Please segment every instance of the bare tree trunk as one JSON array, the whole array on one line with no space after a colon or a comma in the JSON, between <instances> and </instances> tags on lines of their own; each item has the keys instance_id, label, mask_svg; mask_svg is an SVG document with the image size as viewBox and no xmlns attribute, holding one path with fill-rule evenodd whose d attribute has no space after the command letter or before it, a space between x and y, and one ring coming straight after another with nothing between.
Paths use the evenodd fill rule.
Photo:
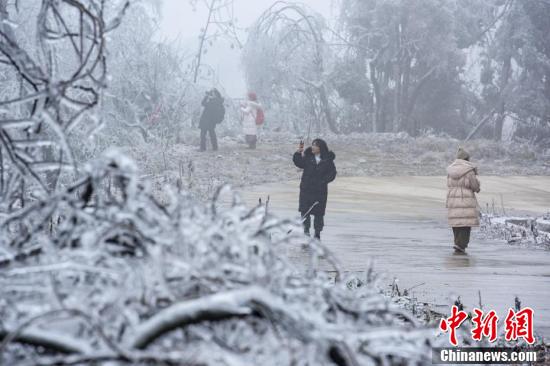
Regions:
<instances>
[{"instance_id":1,"label":"bare tree trunk","mask_svg":"<svg viewBox=\"0 0 550 366\"><path fill-rule=\"evenodd\" d=\"M499 86L500 90L499 95L499 99L497 108L498 116L495 122L494 135L493 137L495 141L502 141L502 135L503 125L505 117L506 108L505 97L505 91L507 87L509 79L511 68L511 55L508 54L505 59L503 65L502 72L500 76L500 81Z\"/></svg>"},{"instance_id":2,"label":"bare tree trunk","mask_svg":"<svg viewBox=\"0 0 550 366\"><path fill-rule=\"evenodd\" d=\"M403 123L408 125L417 100L421 93L420 93L422 89L436 69L435 65L427 72L423 75L414 89L409 100L407 102L407 108L404 115L404 119Z\"/></svg>"},{"instance_id":3,"label":"bare tree trunk","mask_svg":"<svg viewBox=\"0 0 550 366\"><path fill-rule=\"evenodd\" d=\"M409 92L410 82L411 58L408 54L405 58L405 63L404 65L402 86L401 93L401 128L404 130L411 130L410 125L410 115L406 113L408 113ZM409 133L415 131L417 128L416 123L412 128L413 131L408 131ZM403 114L403 107L407 108Z\"/></svg>"},{"instance_id":4,"label":"bare tree trunk","mask_svg":"<svg viewBox=\"0 0 550 366\"><path fill-rule=\"evenodd\" d=\"M321 105L322 110L329 128L332 132L337 134L338 130L335 122L332 116L329 99L327 95L326 86L324 81L322 81L320 87L318 87L319 97ZM308 24L314 38L315 43L316 57L316 62L318 70L320 80L322 80L324 72L323 61L323 53L321 48L321 44L323 41L322 36L318 35L316 30L309 20L306 15L303 15Z\"/></svg>"},{"instance_id":5,"label":"bare tree trunk","mask_svg":"<svg viewBox=\"0 0 550 366\"><path fill-rule=\"evenodd\" d=\"M330 109L329 101L327 95L325 86L324 85L319 88L319 95L322 108L328 126L330 130L334 133L338 133L338 129L337 128Z\"/></svg>"},{"instance_id":6,"label":"bare tree trunk","mask_svg":"<svg viewBox=\"0 0 550 366\"><path fill-rule=\"evenodd\" d=\"M380 90L380 86L377 79L376 74L376 69L375 62L371 61L369 64L370 72L370 76L371 82L373 86L374 96L374 109L373 132L380 132L380 108L382 104L382 96Z\"/></svg>"},{"instance_id":7,"label":"bare tree trunk","mask_svg":"<svg viewBox=\"0 0 550 366\"><path fill-rule=\"evenodd\" d=\"M400 111L399 100L400 88L401 86L399 81L398 78L400 78L400 70L396 71L396 84L394 89L393 98L393 117L392 128L394 132L399 132L402 126L401 127L400 116ZM396 67L399 69L399 66Z\"/></svg>"},{"instance_id":8,"label":"bare tree trunk","mask_svg":"<svg viewBox=\"0 0 550 366\"><path fill-rule=\"evenodd\" d=\"M373 86L374 94L374 115L375 117L373 121L373 132L382 132L381 113L382 108L383 104L383 97L377 75L377 62L388 46L386 45L379 50L377 54L373 60L369 62L369 67L370 79Z\"/></svg>"},{"instance_id":9,"label":"bare tree trunk","mask_svg":"<svg viewBox=\"0 0 550 366\"><path fill-rule=\"evenodd\" d=\"M499 111L498 116L495 121L494 135L493 137L495 141L501 141L502 139L502 135L503 127L505 116L505 104L502 100L499 104L498 111Z\"/></svg>"},{"instance_id":10,"label":"bare tree trunk","mask_svg":"<svg viewBox=\"0 0 550 366\"><path fill-rule=\"evenodd\" d=\"M402 42L401 35L401 24L399 23L395 25L395 35L397 47L397 56L395 57L397 60L395 63L392 73L395 83L394 91L393 96L393 126L392 128L394 132L398 132L401 128L401 119L400 102L402 81L401 56L402 58L401 51L402 53L401 46Z\"/></svg>"},{"instance_id":11,"label":"bare tree trunk","mask_svg":"<svg viewBox=\"0 0 550 366\"><path fill-rule=\"evenodd\" d=\"M208 29L211 23L211 19L214 11L214 6L217 0L211 0L208 10L208 15L204 30L201 36L200 40L199 47L196 58L196 62L194 72L194 83L197 83L198 76L201 64L202 56L204 45L207 35Z\"/></svg>"}]
</instances>

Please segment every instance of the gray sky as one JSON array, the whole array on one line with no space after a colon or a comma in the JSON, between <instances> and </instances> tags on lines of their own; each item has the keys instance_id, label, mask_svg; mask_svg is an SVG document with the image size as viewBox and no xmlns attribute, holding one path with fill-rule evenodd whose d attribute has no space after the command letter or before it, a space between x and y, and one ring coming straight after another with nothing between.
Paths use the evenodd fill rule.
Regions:
<instances>
[{"instance_id":1,"label":"gray sky","mask_svg":"<svg viewBox=\"0 0 550 366\"><path fill-rule=\"evenodd\" d=\"M189 0L162 0L162 8L161 31L162 36L170 40L180 39L187 48L194 53L198 45L197 40L201 29L204 25L207 17L207 12L203 0L199 0L194 12ZM231 50L229 46L223 42L216 42L206 57L206 62L219 73L221 82L228 94L234 97L242 96L246 91L244 77L240 65L240 53L238 49ZM245 28L251 26L254 22L269 6L277 0L234 0L234 10L238 27ZM302 2L315 11L327 17L334 13L331 9L335 0L303 0ZM242 34L242 42L246 41L246 34Z\"/></svg>"}]
</instances>

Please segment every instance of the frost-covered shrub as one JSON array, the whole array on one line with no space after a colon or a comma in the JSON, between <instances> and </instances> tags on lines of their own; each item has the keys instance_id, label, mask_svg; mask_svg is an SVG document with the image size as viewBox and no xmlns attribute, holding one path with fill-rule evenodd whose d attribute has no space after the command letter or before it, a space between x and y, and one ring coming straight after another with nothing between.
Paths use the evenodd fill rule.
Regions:
<instances>
[{"instance_id":1,"label":"frost-covered shrub","mask_svg":"<svg viewBox=\"0 0 550 366\"><path fill-rule=\"evenodd\" d=\"M0 347L2 360L11 363L17 358L28 363L45 363L63 360L114 360L122 364L178 359L200 364L347 365L378 363L401 364L429 363L432 330L421 326L413 316L391 304L372 283L361 283L351 291L344 280L333 285L326 275L310 269L305 272L289 263L284 250L298 230L296 223L270 215L265 205L249 209L228 188L222 188L208 204L199 203L185 192L167 187L169 202L160 205L153 197L148 183L139 181L135 165L117 152L111 152L86 168L87 173L76 183L48 200L40 200L3 219L0 246L4 251L0 276L2 297L0 334L4 340ZM310 248L312 264L322 256L337 265L327 250L312 241ZM20 237L21 230L29 233L25 240Z\"/></svg>"}]
</instances>

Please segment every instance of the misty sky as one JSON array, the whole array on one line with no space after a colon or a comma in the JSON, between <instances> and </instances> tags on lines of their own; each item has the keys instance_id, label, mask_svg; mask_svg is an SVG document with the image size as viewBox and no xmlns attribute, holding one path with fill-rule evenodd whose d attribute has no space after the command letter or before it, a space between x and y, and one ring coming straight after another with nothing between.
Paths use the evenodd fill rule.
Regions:
<instances>
[{"instance_id":1,"label":"misty sky","mask_svg":"<svg viewBox=\"0 0 550 366\"><path fill-rule=\"evenodd\" d=\"M162 35L168 39L180 39L183 45L194 53L198 46L197 40L200 30L204 25L207 18L207 11L203 1L199 0L194 12L189 0L163 0L162 9L161 29ZM238 49L232 50L227 43L217 42L209 51L206 58L206 62L215 69L220 76L220 81L227 93L233 97L241 97L246 91L244 77L240 65L240 53ZM234 9L238 27L245 28L251 26L254 22L269 6L277 0L234 0ZM333 6L336 0L303 0L302 2L317 12L327 17L334 13ZM246 39L246 32L240 37L243 43Z\"/></svg>"}]
</instances>

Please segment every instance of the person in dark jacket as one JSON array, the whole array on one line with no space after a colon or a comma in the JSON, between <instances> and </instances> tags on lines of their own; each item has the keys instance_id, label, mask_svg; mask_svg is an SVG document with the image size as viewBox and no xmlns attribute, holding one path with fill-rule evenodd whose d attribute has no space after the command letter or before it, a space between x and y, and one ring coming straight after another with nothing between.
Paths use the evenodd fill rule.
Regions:
<instances>
[{"instance_id":1,"label":"person in dark jacket","mask_svg":"<svg viewBox=\"0 0 550 366\"><path fill-rule=\"evenodd\" d=\"M224 100L219 91L214 88L206 93L202 101L202 105L204 108L200 120L199 127L201 131L200 140L200 151L206 151L206 135L209 134L213 150L218 150L217 136L215 131L216 125L223 121L225 113Z\"/></svg>"},{"instance_id":2,"label":"person in dark jacket","mask_svg":"<svg viewBox=\"0 0 550 366\"><path fill-rule=\"evenodd\" d=\"M335 154L329 150L326 142L321 139L315 139L310 147L304 151L302 142L299 148L294 154L293 159L294 164L299 168L303 169L300 186L299 209L303 217L304 233L309 236L309 232L311 224L311 214L315 218L314 222L315 238L319 239L324 226L324 217L326 208L328 193L328 184L335 179L337 172L334 162L335 158Z\"/></svg>"}]
</instances>

